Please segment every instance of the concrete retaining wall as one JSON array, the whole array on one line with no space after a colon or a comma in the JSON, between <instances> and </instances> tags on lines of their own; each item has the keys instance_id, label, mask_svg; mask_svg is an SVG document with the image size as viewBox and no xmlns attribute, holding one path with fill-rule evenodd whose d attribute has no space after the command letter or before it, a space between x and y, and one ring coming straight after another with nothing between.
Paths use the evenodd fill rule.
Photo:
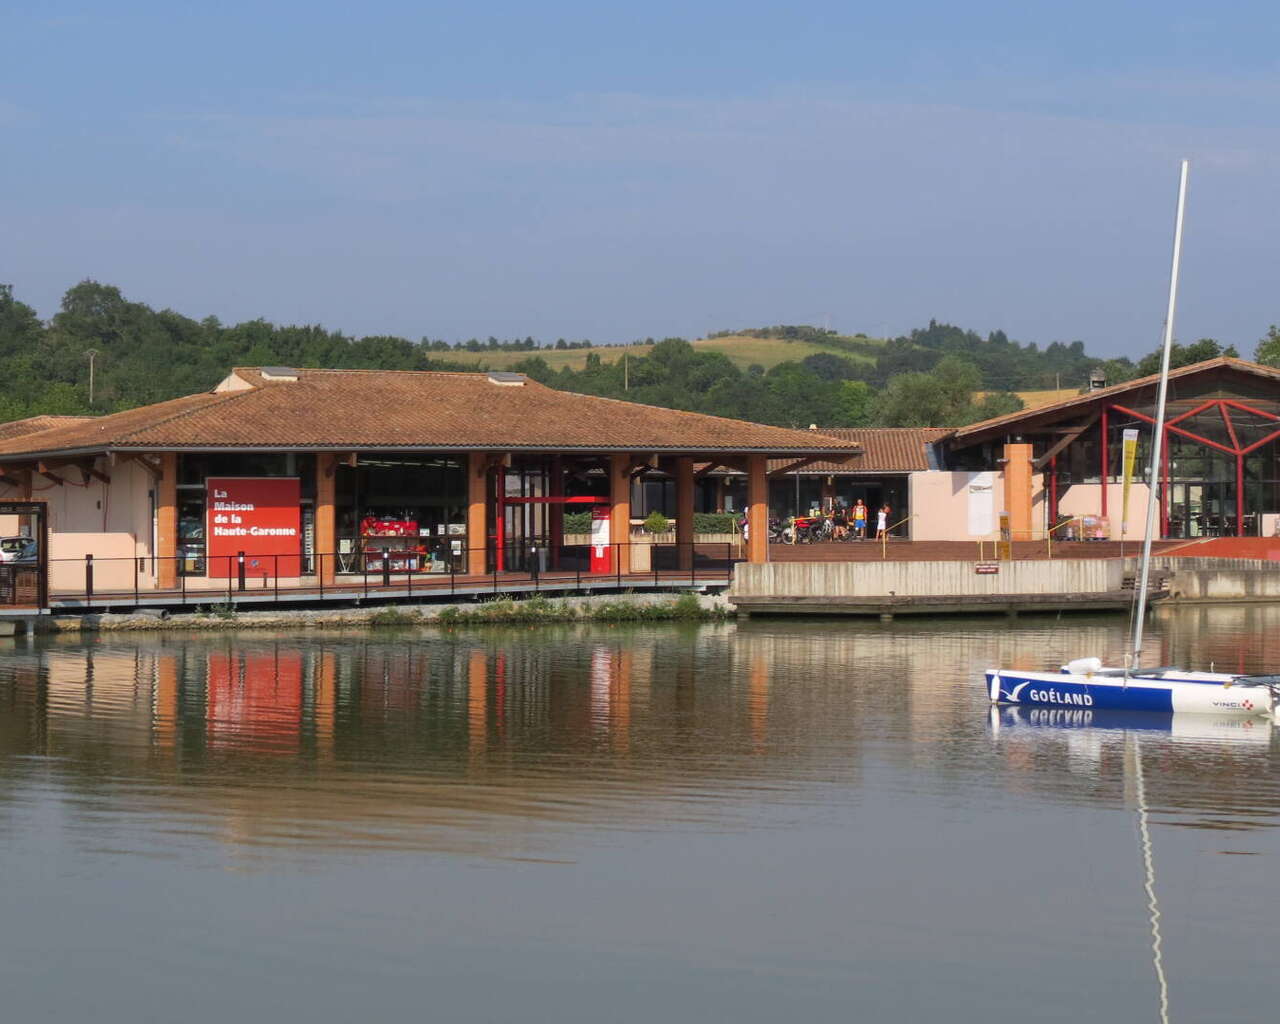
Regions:
<instances>
[{"instance_id":1,"label":"concrete retaining wall","mask_svg":"<svg viewBox=\"0 0 1280 1024\"><path fill-rule=\"evenodd\" d=\"M1078 560L1002 562L996 574L978 575L973 562L777 563L758 565L740 563L735 567L728 597L824 597L953 596L1103 593L1117 591L1122 587L1124 567L1120 560L1082 559Z\"/></svg>"}]
</instances>

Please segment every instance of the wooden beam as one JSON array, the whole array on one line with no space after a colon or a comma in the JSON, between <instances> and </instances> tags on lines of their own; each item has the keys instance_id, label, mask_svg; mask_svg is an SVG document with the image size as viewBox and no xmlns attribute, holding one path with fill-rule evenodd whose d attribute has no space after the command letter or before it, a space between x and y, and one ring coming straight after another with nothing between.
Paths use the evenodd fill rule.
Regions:
<instances>
[{"instance_id":1,"label":"wooden beam","mask_svg":"<svg viewBox=\"0 0 1280 1024\"><path fill-rule=\"evenodd\" d=\"M111 457L112 461L135 462L141 466L152 476L155 481L163 480L164 474L162 456L158 458L151 458L140 452L112 452Z\"/></svg>"},{"instance_id":2,"label":"wooden beam","mask_svg":"<svg viewBox=\"0 0 1280 1024\"><path fill-rule=\"evenodd\" d=\"M826 461L843 465L851 459L859 456L852 455L847 457L814 456L798 459L782 467L773 470L768 473L769 479L774 479L794 472L800 469L818 462Z\"/></svg>"},{"instance_id":3,"label":"wooden beam","mask_svg":"<svg viewBox=\"0 0 1280 1024\"><path fill-rule=\"evenodd\" d=\"M1083 432L1098 422L1101 413L1094 413L1093 415L1077 426L1072 428L1040 456L1033 461L1033 470L1040 470L1053 458L1081 436Z\"/></svg>"},{"instance_id":4,"label":"wooden beam","mask_svg":"<svg viewBox=\"0 0 1280 1024\"><path fill-rule=\"evenodd\" d=\"M53 472L53 468L42 462L38 462L36 471L59 486L63 486L66 482L63 478L58 476Z\"/></svg>"},{"instance_id":5,"label":"wooden beam","mask_svg":"<svg viewBox=\"0 0 1280 1024\"><path fill-rule=\"evenodd\" d=\"M727 456L713 460L694 473L696 479L701 479L720 468L731 469L741 473L746 473L747 469L746 460L741 457Z\"/></svg>"}]
</instances>

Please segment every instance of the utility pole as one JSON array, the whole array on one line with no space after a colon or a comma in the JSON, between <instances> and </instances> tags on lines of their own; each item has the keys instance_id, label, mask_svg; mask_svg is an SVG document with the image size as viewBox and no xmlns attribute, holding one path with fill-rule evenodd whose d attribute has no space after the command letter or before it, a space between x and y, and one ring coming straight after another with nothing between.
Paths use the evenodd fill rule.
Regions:
<instances>
[{"instance_id":1,"label":"utility pole","mask_svg":"<svg viewBox=\"0 0 1280 1024\"><path fill-rule=\"evenodd\" d=\"M629 370L628 355L624 350L624 356L623 360L624 364L624 392L629 390Z\"/></svg>"},{"instance_id":2,"label":"utility pole","mask_svg":"<svg viewBox=\"0 0 1280 1024\"><path fill-rule=\"evenodd\" d=\"M92 406L94 401L95 361L96 357L100 354L97 350L91 349L83 353L89 358L89 405Z\"/></svg>"}]
</instances>

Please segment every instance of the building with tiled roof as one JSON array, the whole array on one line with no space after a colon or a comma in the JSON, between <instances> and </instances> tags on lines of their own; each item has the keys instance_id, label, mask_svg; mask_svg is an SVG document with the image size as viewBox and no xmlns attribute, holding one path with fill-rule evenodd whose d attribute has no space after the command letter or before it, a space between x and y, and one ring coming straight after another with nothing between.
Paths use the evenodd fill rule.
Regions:
<instances>
[{"instance_id":1,"label":"building with tiled roof","mask_svg":"<svg viewBox=\"0 0 1280 1024\"><path fill-rule=\"evenodd\" d=\"M692 528L698 479L716 467L733 467L748 479L746 556L766 558L768 466L857 457L863 449L849 439L554 390L516 373L446 373L239 367L211 391L99 417L38 417L0 427L0 502L28 502L48 521L52 559L80 571L88 554L100 582L109 576L123 588L169 590L195 581L226 579L245 558L255 579L312 579L322 588L343 573L489 572L526 564L539 548L560 560L565 507L607 509L608 530L615 574L629 569L633 495L642 495L648 477L671 482L681 565L694 558ZM11 507L9 531L22 528Z\"/></svg>"},{"instance_id":2,"label":"building with tiled roof","mask_svg":"<svg viewBox=\"0 0 1280 1024\"><path fill-rule=\"evenodd\" d=\"M13 438L28 436L58 427L84 423L95 418L90 416L62 415L39 415L0 424L0 442Z\"/></svg>"},{"instance_id":3,"label":"building with tiled roof","mask_svg":"<svg viewBox=\"0 0 1280 1024\"><path fill-rule=\"evenodd\" d=\"M18 438L0 441L0 457L104 451L238 450L253 449L331 451L426 449L445 451L630 451L788 455L822 452L839 457L859 452L855 443L806 432L554 390L519 374L336 370L237 368L213 391L40 431L39 444Z\"/></svg>"},{"instance_id":4,"label":"building with tiled roof","mask_svg":"<svg viewBox=\"0 0 1280 1024\"><path fill-rule=\"evenodd\" d=\"M1140 538L1144 532L1149 484L1149 455L1159 377L1151 375L960 428L941 443L945 464L954 471L999 471L1008 478L1010 466L1018 467L1019 493L1004 502L1022 523L1014 528L1031 532L1074 518L1090 520L1095 537ZM1192 540L1205 537L1275 536L1280 529L1280 369L1230 357L1219 357L1170 371L1163 464L1159 469L1157 532L1163 538ZM1136 440L1129 508L1124 507L1125 437Z\"/></svg>"}]
</instances>

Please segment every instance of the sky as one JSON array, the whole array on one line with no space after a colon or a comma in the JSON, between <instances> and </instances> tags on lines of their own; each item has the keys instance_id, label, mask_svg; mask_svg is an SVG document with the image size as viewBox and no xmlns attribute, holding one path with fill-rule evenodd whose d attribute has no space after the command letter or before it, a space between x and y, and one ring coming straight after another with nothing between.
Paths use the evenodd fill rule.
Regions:
<instances>
[{"instance_id":1,"label":"sky","mask_svg":"<svg viewBox=\"0 0 1280 1024\"><path fill-rule=\"evenodd\" d=\"M4 2L0 95L0 279L47 318L70 286L87 277L119 286L129 298L196 317L320 324L361 336L590 338L599 343L780 323L809 323L877 336L902 333L935 319L1038 343L1081 339L1096 355L1140 355L1159 344L1167 291L1179 159L1192 160L1177 336L1234 342L1246 357L1280 312L1277 290L1280 174L1280 6L1261 2L843 2L539 3L283 2Z\"/></svg>"}]
</instances>

